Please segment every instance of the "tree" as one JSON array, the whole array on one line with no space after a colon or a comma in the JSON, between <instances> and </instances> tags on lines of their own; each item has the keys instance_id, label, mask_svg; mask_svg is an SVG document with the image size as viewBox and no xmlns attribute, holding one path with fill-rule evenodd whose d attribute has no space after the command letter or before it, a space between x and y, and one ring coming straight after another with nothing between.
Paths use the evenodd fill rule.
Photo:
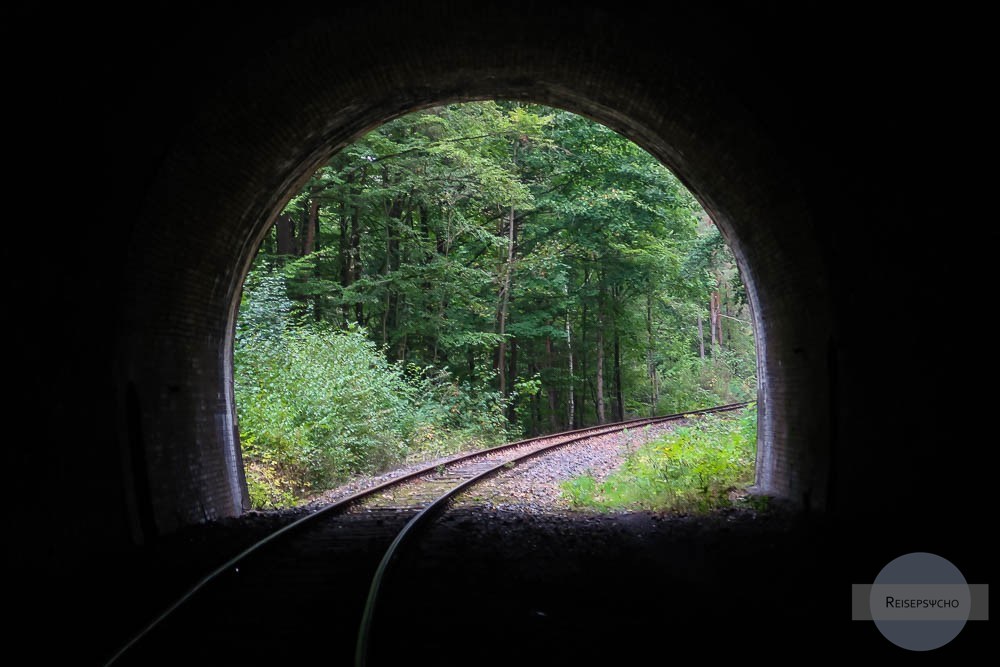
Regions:
<instances>
[{"instance_id":1,"label":"tree","mask_svg":"<svg viewBox=\"0 0 1000 667\"><path fill-rule=\"evenodd\" d=\"M705 405L753 396L755 364L746 300L732 256L693 196L652 156L608 128L567 112L516 102L479 102L444 106L405 116L374 130L333 157L291 198L257 256L254 274L280 276L289 297L289 321L327 331L363 331L389 363L445 374L450 385L475 396L492 396L515 431L536 432ZM706 353L703 323L708 321L710 348Z\"/></svg>"}]
</instances>

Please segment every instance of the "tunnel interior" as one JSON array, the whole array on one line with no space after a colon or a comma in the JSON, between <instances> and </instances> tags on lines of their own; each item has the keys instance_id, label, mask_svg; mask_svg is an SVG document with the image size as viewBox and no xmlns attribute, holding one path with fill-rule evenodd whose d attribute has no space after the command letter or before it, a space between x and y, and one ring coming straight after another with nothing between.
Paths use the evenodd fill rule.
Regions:
<instances>
[{"instance_id":1,"label":"tunnel interior","mask_svg":"<svg viewBox=\"0 0 1000 667\"><path fill-rule=\"evenodd\" d=\"M94 155L95 166L62 183L65 193L87 203L114 184L116 205L88 208L92 234L69 233L78 218L55 220L44 272L19 253L12 307L34 315L33 326L14 330L12 370L24 383L14 406L21 419L39 425L38 444L14 451L16 469L50 471L60 493L39 494L25 474L14 490L15 531L33 538L14 554L24 572L44 572L58 599L68 598L66 580L189 526L241 514L244 500L229 363L239 287L261 238L287 196L327 157L378 123L437 103L492 98L527 100L587 115L630 138L678 174L725 233L742 269L756 315L760 392L758 483L762 491L786 499L807 527L791 530L805 540L820 535L809 580L825 595L871 580L885 563L904 552L929 551L952 559L971 581L987 581L994 567L979 541L990 496L989 467L978 463L989 445L979 418L913 417L914 405L956 406L997 363L989 354L970 362L968 333L949 314L978 312L982 301L969 284L990 284L988 262L968 262L967 237L943 233L943 223L959 218L988 243L997 231L956 197L928 196L926 167L939 167L933 191L974 194L989 191L969 165L980 126L964 100L967 66L926 48L919 31L900 30L895 16L815 15L805 8L676 6L671 25L701 25L701 30L672 30L631 5L484 3L474 12L431 0L237 17L224 12L168 15L146 30L121 33L104 26L85 34L67 22L51 27L67 54L64 71L17 72L15 82L47 111L17 117L24 135L23 201L49 201L53 154ZM837 647L888 648L868 624L852 623L833 597L811 607L816 638L838 639ZM69 320L89 323L72 329L74 354L53 355L66 347ZM57 97L87 101L68 119ZM964 647L985 636L980 623L963 632ZM928 75L952 94L927 98ZM25 586L33 610L52 599ZM22 248L37 248L37 237L24 227ZM67 513L63 498L79 499Z\"/></svg>"},{"instance_id":2,"label":"tunnel interior","mask_svg":"<svg viewBox=\"0 0 1000 667\"><path fill-rule=\"evenodd\" d=\"M761 411L757 478L760 492L789 499L792 503L822 510L827 505L829 399L825 393L829 320L824 259L814 239L809 239L810 211L799 195L803 188L773 156L751 119L717 118L719 108L733 115L739 109L700 85L697 96L684 87L690 73L678 74L672 96L652 99L650 85L591 70L591 63L578 73L545 71L541 54L531 63L538 71L529 80L485 63L477 69L466 52L448 49L432 62L396 60L400 73L375 77L358 68L345 81L329 80L333 67L311 66L299 87L284 86L272 120L261 103L241 105L223 95L228 107L205 121L207 135L189 137L194 153L173 152L164 164L130 246L137 292L126 296L127 336L119 364L125 385L133 386L140 408L146 469L157 531L168 532L185 524L239 513L246 501L234 424L230 350L240 286L256 249L288 197L320 164L364 132L404 113L442 103L500 97L544 103L593 118L638 143L679 175L710 212L737 257L755 314L759 353ZM271 65L301 71L293 59L340 59L339 44L301 43L283 59L271 57ZM788 387L803 385L822 389L795 394L794 405ZM262 72L262 83L281 79ZM251 86L254 99L270 99ZM233 109L246 109L246 117L233 116ZM549 67L566 66L559 58Z\"/></svg>"}]
</instances>

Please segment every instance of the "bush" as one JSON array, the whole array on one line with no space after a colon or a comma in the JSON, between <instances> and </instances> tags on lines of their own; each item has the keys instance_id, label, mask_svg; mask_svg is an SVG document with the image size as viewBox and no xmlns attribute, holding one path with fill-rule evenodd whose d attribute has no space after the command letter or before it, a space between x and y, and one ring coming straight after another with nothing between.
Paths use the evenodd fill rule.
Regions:
<instances>
[{"instance_id":1,"label":"bush","mask_svg":"<svg viewBox=\"0 0 1000 667\"><path fill-rule=\"evenodd\" d=\"M655 414L668 414L755 399L756 392L756 377L754 368L738 354L727 350L720 350L718 359L702 360L696 357L682 359L663 373L663 383L661 387L661 399Z\"/></svg>"},{"instance_id":2,"label":"bush","mask_svg":"<svg viewBox=\"0 0 1000 667\"><path fill-rule=\"evenodd\" d=\"M642 447L627 457L623 465L600 485L590 476L576 477L561 486L571 505L605 510L623 508L680 511L703 511L732 504L734 498L744 497L740 490L753 483L756 446L756 406L750 406L736 414L726 413L690 417L688 426L679 427L663 437Z\"/></svg>"},{"instance_id":3,"label":"bush","mask_svg":"<svg viewBox=\"0 0 1000 667\"><path fill-rule=\"evenodd\" d=\"M234 356L235 393L251 504L258 508L287 506L310 493L329 488L355 474L380 472L403 461L450 453L464 446L481 446L503 438L504 403L498 394L455 385L446 372L392 364L359 327L339 331L314 323L291 323L289 313L293 312L280 277L252 275L248 283L238 326Z\"/></svg>"}]
</instances>

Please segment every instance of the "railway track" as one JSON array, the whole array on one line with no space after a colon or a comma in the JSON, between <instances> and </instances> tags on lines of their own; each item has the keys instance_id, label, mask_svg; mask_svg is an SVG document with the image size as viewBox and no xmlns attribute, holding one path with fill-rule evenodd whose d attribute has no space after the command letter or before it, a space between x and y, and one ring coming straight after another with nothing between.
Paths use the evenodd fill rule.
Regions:
<instances>
[{"instance_id":1,"label":"railway track","mask_svg":"<svg viewBox=\"0 0 1000 667\"><path fill-rule=\"evenodd\" d=\"M599 436L683 419L691 415L737 410L749 404L744 402L652 418L642 418L527 439L455 457L434 465L427 466L347 496L272 533L209 573L119 649L106 664L175 664L197 646L199 661L210 659L229 662L241 661L282 660L281 654L264 657L277 643L272 635L255 653L252 624L240 619L254 601L264 609L282 608L282 601L303 605L288 616L295 620L311 614L328 615L328 623L342 630L335 634L335 664L346 664L344 628L349 628L355 666L367 665L382 590L394 566L426 526L445 509L451 499L479 482L537 456ZM296 637L296 621L285 623L268 617L265 632ZM298 587L308 587L305 604Z\"/></svg>"}]
</instances>

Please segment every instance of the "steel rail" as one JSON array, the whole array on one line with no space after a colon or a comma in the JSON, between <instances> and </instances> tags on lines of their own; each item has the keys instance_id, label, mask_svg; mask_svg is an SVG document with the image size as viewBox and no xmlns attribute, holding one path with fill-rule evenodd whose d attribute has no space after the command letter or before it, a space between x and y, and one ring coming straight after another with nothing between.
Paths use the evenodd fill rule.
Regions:
<instances>
[{"instance_id":1,"label":"steel rail","mask_svg":"<svg viewBox=\"0 0 1000 667\"><path fill-rule=\"evenodd\" d=\"M534 437L460 455L432 464L358 491L302 517L284 526L251 545L205 575L156 616L109 658L105 665L110 666L120 659L124 654L209 584L230 570L235 569L248 557L279 538L313 523L321 517L331 517L342 513L358 502L386 490L439 471L442 466L447 467L499 452L524 447L539 441L570 436L578 437L532 451L545 451L563 444L635 427L639 427L683 418L692 415L735 410L746 406L751 402L740 402L721 406L656 417L639 418ZM398 534L393 546L400 541ZM417 517L428 509L424 508ZM403 532L410 528L408 523Z\"/></svg>"},{"instance_id":2,"label":"steel rail","mask_svg":"<svg viewBox=\"0 0 1000 667\"><path fill-rule=\"evenodd\" d=\"M395 561L404 541L416 535L417 531L442 512L447 503L459 493L513 466L554 450L589 440L598 436L627 429L626 422L618 422L613 429L600 433L583 434L574 438L547 445L499 463L462 481L443 493L422 509L400 530L384 554L372 579L362 616L355 653L355 667L366 667L371 633L377 601L385 578L391 564ZM680 420L692 415L731 411L745 407L750 402L744 402L718 407L635 421L645 421L644 425Z\"/></svg>"}]
</instances>

